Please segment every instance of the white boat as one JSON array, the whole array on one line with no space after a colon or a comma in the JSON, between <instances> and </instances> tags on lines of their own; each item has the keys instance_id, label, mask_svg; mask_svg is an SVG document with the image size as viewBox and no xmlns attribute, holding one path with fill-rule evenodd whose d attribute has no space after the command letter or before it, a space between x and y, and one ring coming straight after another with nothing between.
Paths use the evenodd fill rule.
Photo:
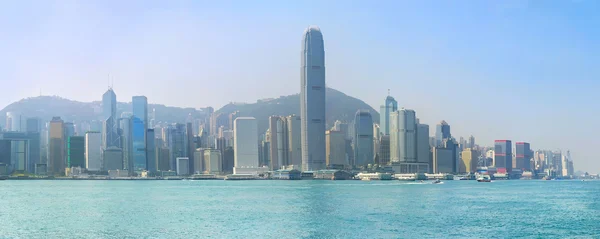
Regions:
<instances>
[{"instance_id":1,"label":"white boat","mask_svg":"<svg viewBox=\"0 0 600 239\"><path fill-rule=\"evenodd\" d=\"M478 182L491 182L491 179L489 175L480 175L477 179Z\"/></svg>"}]
</instances>

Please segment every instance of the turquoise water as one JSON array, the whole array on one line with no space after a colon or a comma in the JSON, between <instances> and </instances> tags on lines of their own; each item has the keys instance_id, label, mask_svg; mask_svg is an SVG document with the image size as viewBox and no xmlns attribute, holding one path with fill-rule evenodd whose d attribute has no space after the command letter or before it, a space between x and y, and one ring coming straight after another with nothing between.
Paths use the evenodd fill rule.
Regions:
<instances>
[{"instance_id":1,"label":"turquoise water","mask_svg":"<svg viewBox=\"0 0 600 239\"><path fill-rule=\"evenodd\" d=\"M484 238L600 238L600 181L498 181L491 183L478 183L474 181L448 181L443 184L423 184L394 181L17 181L0 181L0 238Z\"/></svg>"}]
</instances>

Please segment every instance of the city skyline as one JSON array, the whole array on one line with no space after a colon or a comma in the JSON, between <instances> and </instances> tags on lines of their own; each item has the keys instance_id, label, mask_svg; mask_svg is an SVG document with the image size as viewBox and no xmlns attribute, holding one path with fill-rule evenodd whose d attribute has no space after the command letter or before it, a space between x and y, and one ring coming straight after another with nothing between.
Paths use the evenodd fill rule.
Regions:
<instances>
[{"instance_id":1,"label":"city skyline","mask_svg":"<svg viewBox=\"0 0 600 239\"><path fill-rule=\"evenodd\" d=\"M349 16L339 13L330 19L293 16L293 22L266 24L281 33L280 43L266 40L263 36L248 41L257 45L228 45L244 59L251 53L273 44L283 51L268 56L277 61L272 72L259 67L247 72L248 78L238 78L227 73L222 81L225 88L215 85L215 89L228 89L234 93L225 98L209 94L189 102L149 88L137 89L131 85L144 77L143 69L150 62L142 60L144 47L173 42L170 38L156 38L139 47L124 52L138 57L109 56L96 52L95 47L113 52L133 43L131 38L107 38L107 43L83 42L86 38L61 39L59 34L69 34L94 22L108 18L108 27L118 22L106 15L108 3L97 6L82 3L75 9L47 2L36 7L52 9L24 22L24 32L34 34L37 40L15 45L20 51L6 50L8 58L17 58L17 70L0 69L3 81L14 79L14 90L0 96L0 105L38 94L41 88L43 95L57 95L83 101L97 101L97 96L106 89L107 75L111 74L121 99L142 94L157 102L173 105L201 107L210 105L219 106L231 101L249 101L298 92L296 83L298 30L312 23L326 29L328 42L328 85L360 99L377 109L386 90L390 88L399 105L416 110L422 122L432 125L443 119L452 125L453 134L463 136L476 135L478 140L488 145L496 139L510 138L515 141L530 141L535 148L572 150L574 158L578 158L578 168L600 168L594 157L593 147L598 141L592 135L599 127L593 123L595 106L588 100L597 84L593 80L599 73L589 67L597 48L589 45L598 35L596 30L578 19L591 17L586 9L593 9L597 3L589 2L511 4L499 3L458 4L447 8L440 18L431 18L417 26L405 26L406 35L374 24L391 15L380 8L367 8L357 13L361 16L375 16L368 11L381 12L381 16L365 22L347 21ZM166 31L164 27L183 22L186 28L199 24L209 30L246 27L282 17L270 14L263 18L246 15L221 25L207 26L193 16L199 6L164 6L180 14L166 21L158 31ZM180 66L165 64L162 71L154 68L155 75L149 78L148 85L154 86L167 79L175 78L179 84L165 85L165 90L190 96L188 79L200 78L203 85L224 69L219 67L203 76L191 71L172 75ZM186 40L177 47L161 47L151 54L164 53L168 59L196 59L181 53L182 49L196 50L191 43L197 36L195 32L182 33L182 27L169 31ZM473 50L467 51L460 35L469 36L481 28L457 16L473 9L489 15L479 14L472 16L494 26L497 33L487 32L468 42ZM146 11L150 16L136 22L144 26L156 26L158 17L173 16L166 12L154 12L149 9L134 10L135 3L130 3L124 11ZM28 17L36 11L15 11L24 7L17 3L10 3L1 15L9 19L22 19L11 12L24 12L23 17ZM235 55L227 51L211 65L223 64L228 68L239 67L241 72L249 70L239 62L224 63ZM407 3L415 13L431 16L438 11L432 9L430 3ZM349 31L336 28L337 24L356 26L366 32L363 39ZM501 103L514 109L512 114L496 115L493 106ZM25 34L9 27L8 43L16 42ZM570 19L559 8L583 11L581 18ZM87 81L80 91L67 91L64 86L75 85L83 79ZM260 89L248 83L259 80L265 85L274 84L280 88ZM419 30L424 26L440 32L442 41L431 40L437 35ZM380 44L356 49L349 47L367 40ZM560 42L582 42L577 48L562 49ZM228 30L219 30L216 39L221 40L228 36L237 36ZM456 36L436 26L459 26ZM392 20L423 19L416 14L406 14ZM262 10L289 9L290 5L279 3ZM37 67L51 58L56 65L54 69ZM39 51L40 44L49 44L58 50ZM117 67L104 61L118 57L116 62L126 67ZM83 57L74 54L74 48L91 53ZM131 24L114 30L119 33L131 30ZM541 32L539 25L552 26L553 31ZM576 27L584 32L571 34L570 27ZM32 78L55 82L50 86ZM71 22L84 14L79 25ZM215 43L218 50L229 42ZM430 36L429 41L421 41L418 36ZM577 125L567 124L572 118L577 118ZM99 34L110 35L107 29L100 29ZM43 19L53 20L38 28ZM142 28L152 37L157 32ZM256 89L240 95L242 89ZM216 15L209 15L208 19L221 19ZM376 33L389 39L380 41ZM433 59L433 67L423 63ZM424 51L431 46L437 53ZM343 57L352 58L354 62L344 61ZM518 51L525 56L512 57ZM536 24L522 24L527 19ZM209 51L205 54L214 56L217 52ZM365 63L370 70L360 70ZM358 6L341 6L347 10ZM398 6L387 1L387 7ZM21 50L32 44L32 50ZM65 22L70 27L57 27ZM36 73L24 73L34 68ZM436 69L434 74L424 69ZM240 18L250 21L241 24ZM455 52L459 58L449 57ZM361 59L372 59L373 64ZM486 55L473 53L487 51ZM473 65L475 61L483 61L478 65ZM517 39L511 35L524 36Z\"/></svg>"}]
</instances>

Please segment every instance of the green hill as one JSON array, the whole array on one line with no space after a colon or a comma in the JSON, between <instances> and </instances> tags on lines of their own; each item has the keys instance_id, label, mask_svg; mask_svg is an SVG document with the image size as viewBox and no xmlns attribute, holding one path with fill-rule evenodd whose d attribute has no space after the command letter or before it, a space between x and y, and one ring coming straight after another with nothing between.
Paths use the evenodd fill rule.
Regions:
<instances>
[{"instance_id":1,"label":"green hill","mask_svg":"<svg viewBox=\"0 0 600 239\"><path fill-rule=\"evenodd\" d=\"M55 96L40 96L38 97L32 97L20 100L9 105L0 111L0 117L4 118L7 112L17 112L27 117L40 117L43 121L47 121L51 120L53 116L59 116L66 121L75 122L97 120L101 120L101 102L79 102ZM239 110L241 116L251 116L257 118L259 126L259 132L264 132L268 126L268 117L272 115L278 115L285 116L293 114L300 115L299 93L294 95L284 96L276 99L264 100L259 100L255 103L239 104L229 104L216 111L228 114ZM379 123L379 113L361 100L354 98L336 90L328 88L326 96L327 124L329 128L337 120L351 122L356 111L360 109L370 110L373 115L373 120ZM164 105L149 104L149 114L154 108L156 111L156 122L185 122L189 114L196 118L205 117L205 113L201 110L190 108L169 107ZM117 114L131 111L131 104L119 102L117 105ZM6 120L0 120L0 125L4 126Z\"/></svg>"}]
</instances>

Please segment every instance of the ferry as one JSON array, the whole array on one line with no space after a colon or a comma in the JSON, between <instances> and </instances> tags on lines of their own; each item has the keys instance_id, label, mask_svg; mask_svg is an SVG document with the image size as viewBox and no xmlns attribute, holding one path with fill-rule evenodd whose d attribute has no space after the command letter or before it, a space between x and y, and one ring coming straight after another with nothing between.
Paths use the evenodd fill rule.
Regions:
<instances>
[{"instance_id":1,"label":"ferry","mask_svg":"<svg viewBox=\"0 0 600 239\"><path fill-rule=\"evenodd\" d=\"M254 180L259 178L255 175L251 174L230 174L232 175L227 175L225 178L225 180Z\"/></svg>"},{"instance_id":2,"label":"ferry","mask_svg":"<svg viewBox=\"0 0 600 239\"><path fill-rule=\"evenodd\" d=\"M491 182L491 179L489 175L482 175L476 180L479 182Z\"/></svg>"}]
</instances>

